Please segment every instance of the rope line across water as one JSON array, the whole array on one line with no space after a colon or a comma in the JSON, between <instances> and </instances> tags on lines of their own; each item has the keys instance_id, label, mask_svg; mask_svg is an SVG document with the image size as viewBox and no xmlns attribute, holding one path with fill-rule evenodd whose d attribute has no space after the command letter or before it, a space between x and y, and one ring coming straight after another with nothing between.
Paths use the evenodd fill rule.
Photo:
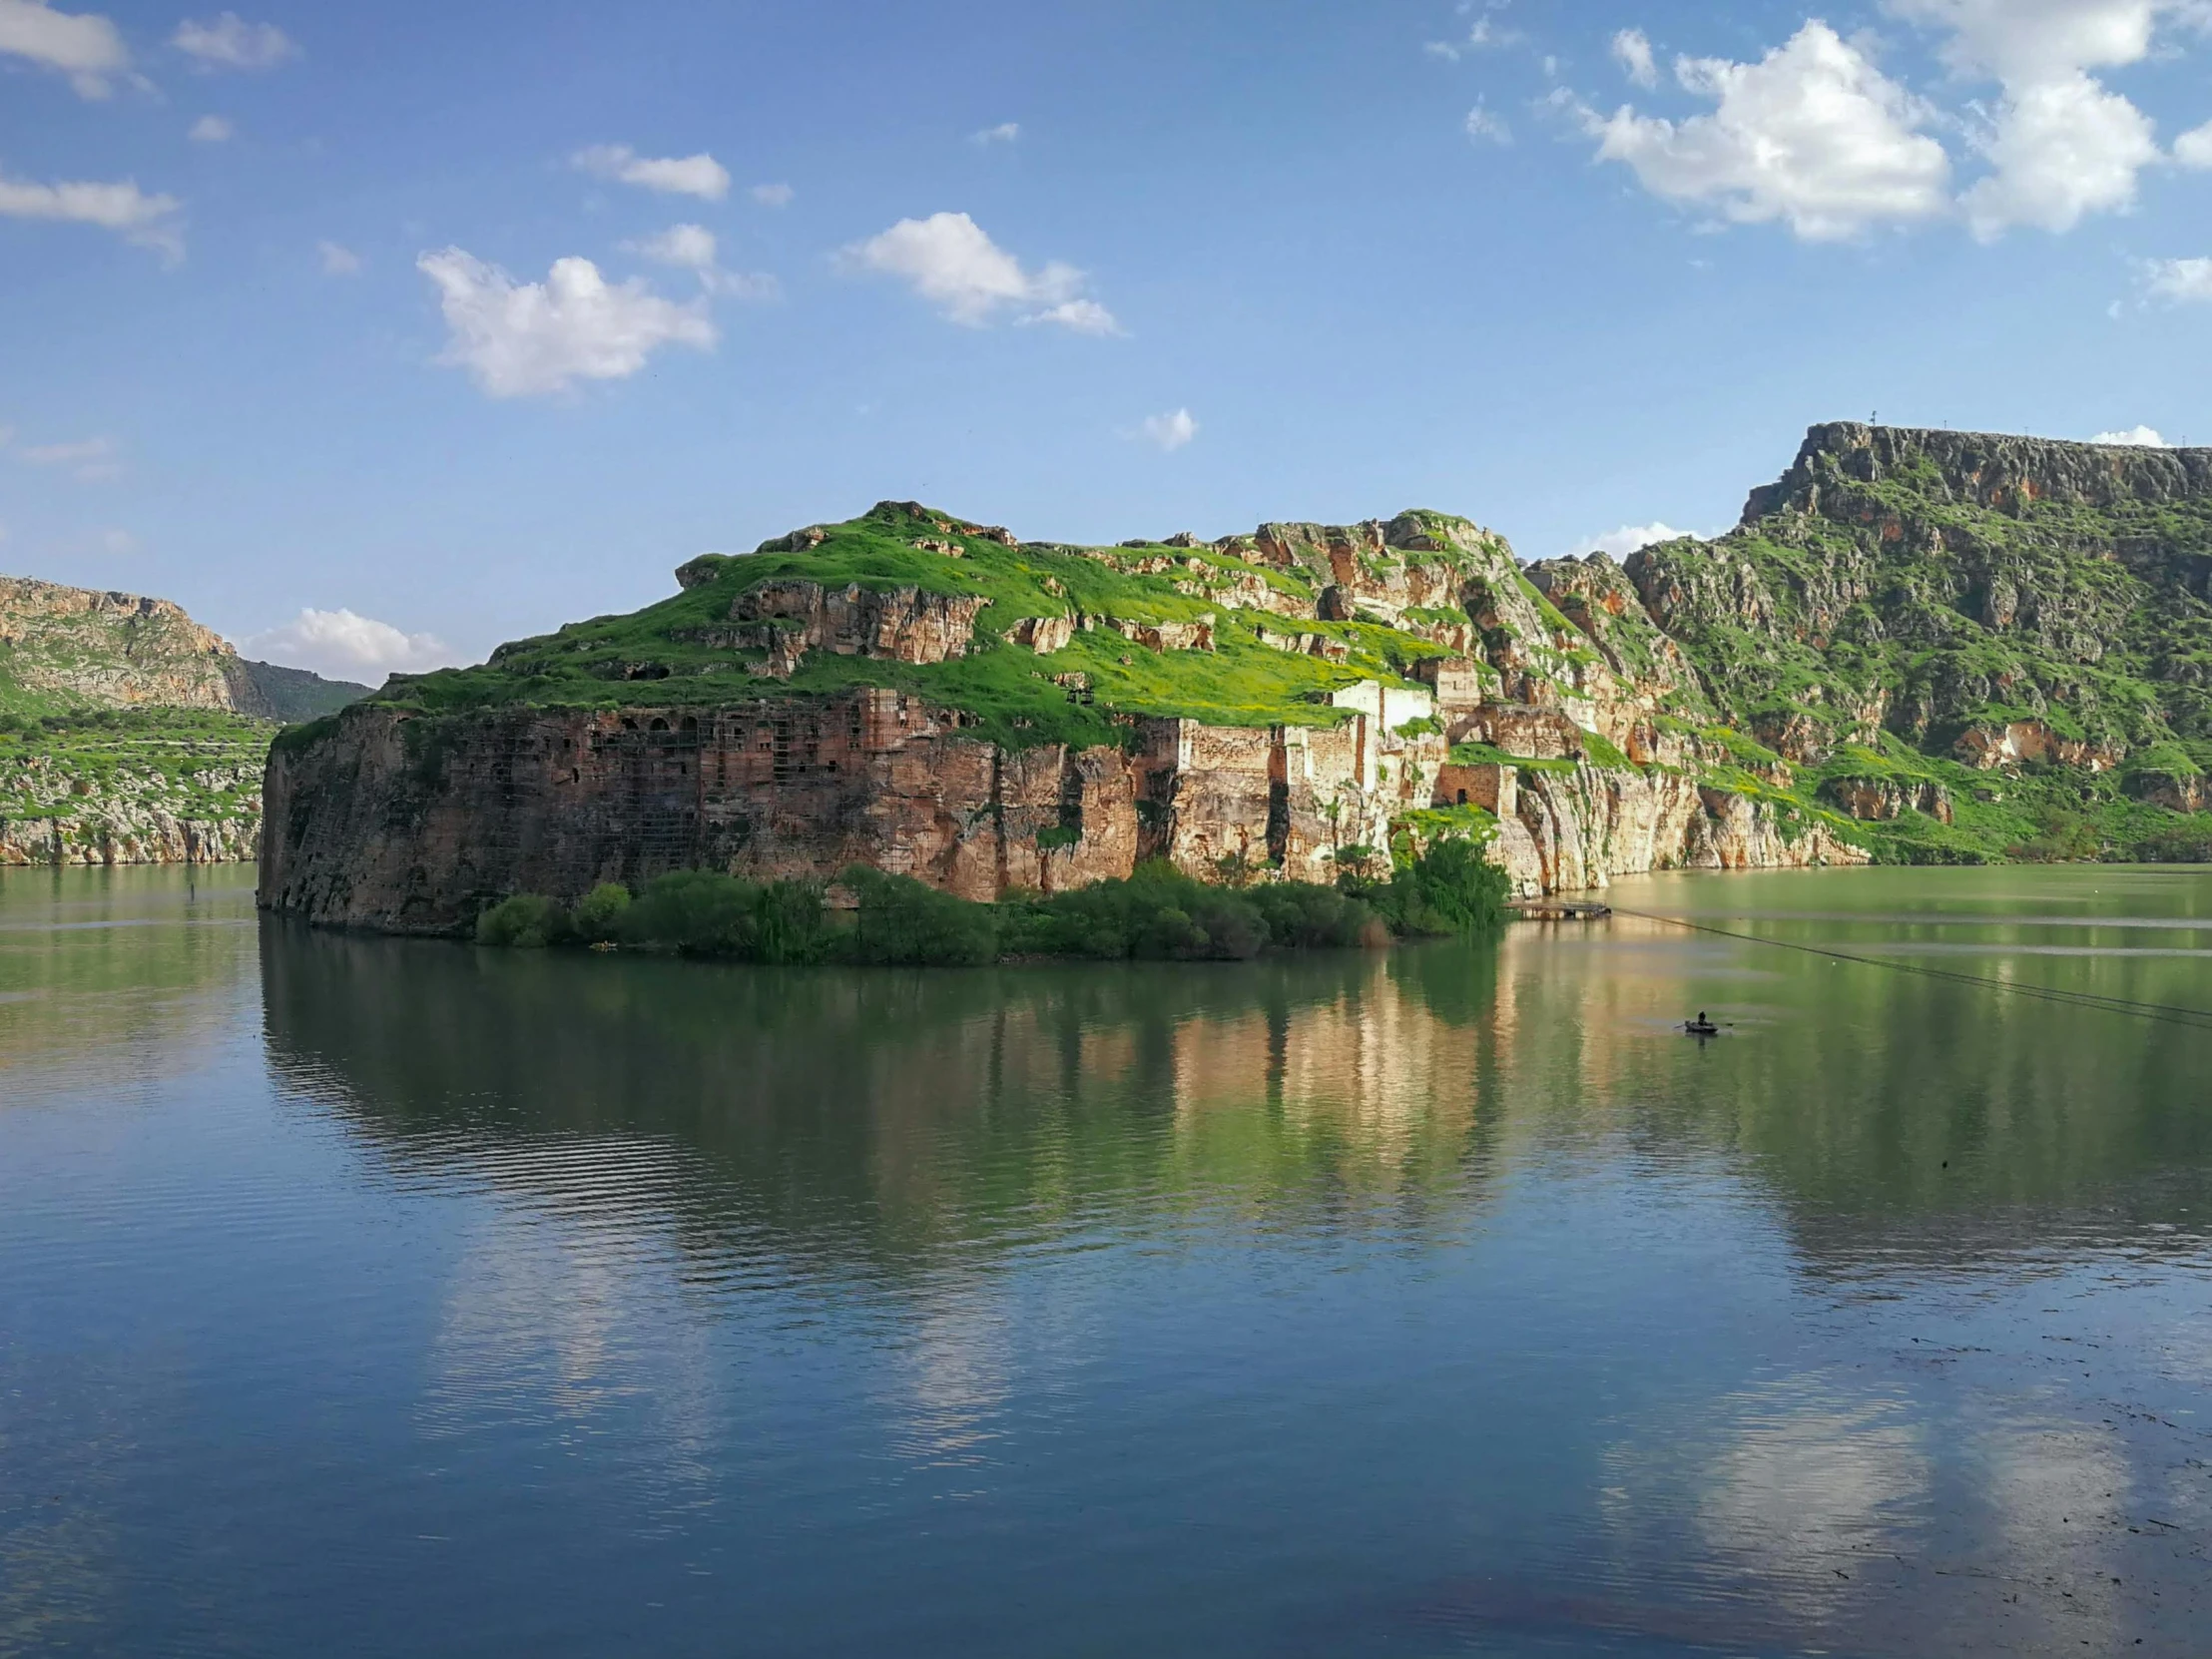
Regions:
<instances>
[{"instance_id":1,"label":"rope line across water","mask_svg":"<svg viewBox=\"0 0 2212 1659\"><path fill-rule=\"evenodd\" d=\"M1721 928L1675 916L1613 906L1615 914L1666 923L1733 940L1777 947L1892 971L2014 993L2052 1002L2113 1012L2212 1032L2212 1009L2147 1002L2049 986L2037 986L1985 975L1978 975L1866 956L1819 946Z\"/></svg>"}]
</instances>

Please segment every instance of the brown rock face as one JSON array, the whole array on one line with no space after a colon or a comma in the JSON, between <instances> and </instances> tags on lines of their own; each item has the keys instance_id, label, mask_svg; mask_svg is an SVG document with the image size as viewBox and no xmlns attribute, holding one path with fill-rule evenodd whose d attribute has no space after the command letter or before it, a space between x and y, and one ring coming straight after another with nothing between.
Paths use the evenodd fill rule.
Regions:
<instances>
[{"instance_id":1,"label":"brown rock face","mask_svg":"<svg viewBox=\"0 0 2212 1659\"><path fill-rule=\"evenodd\" d=\"M765 878L830 878L854 861L908 875L971 899L991 899L1014 887L1058 890L1129 872L1140 858L1161 856L1208 877L1223 857L1278 861L1296 879L1328 880L1327 852L1344 843L1383 844L1407 780L1371 787L1383 739L1358 714L1336 729L1219 729L1177 719L1136 721L1130 748L1006 750L963 734L958 715L884 689L723 708L638 707L614 715L520 709L436 720L374 705L352 709L301 746L274 749L265 788L260 902L321 923L431 933L463 929L485 903L519 890L573 898L606 879L637 885L673 868L721 868Z\"/></svg>"},{"instance_id":2,"label":"brown rock face","mask_svg":"<svg viewBox=\"0 0 2212 1659\"><path fill-rule=\"evenodd\" d=\"M879 592L854 585L834 589L804 579L758 583L733 602L728 643L740 648L771 651L771 673L786 679L810 649L926 665L965 655L972 641L974 620L988 601L979 597L925 593L910 585Z\"/></svg>"},{"instance_id":3,"label":"brown rock face","mask_svg":"<svg viewBox=\"0 0 2212 1659\"><path fill-rule=\"evenodd\" d=\"M1842 778L1830 780L1824 791L1854 819L1864 822L1895 821L1907 810L1918 811L1946 824L1953 822L1953 808L1948 794L1939 785L1883 778Z\"/></svg>"},{"instance_id":4,"label":"brown rock face","mask_svg":"<svg viewBox=\"0 0 2212 1659\"><path fill-rule=\"evenodd\" d=\"M2041 720L2013 721L2001 727L1973 726L1961 734L1952 747L1959 761L1980 771L2032 762L2049 762L2082 767L2093 773L2107 771L2125 759L2124 746L2064 738Z\"/></svg>"}]
</instances>

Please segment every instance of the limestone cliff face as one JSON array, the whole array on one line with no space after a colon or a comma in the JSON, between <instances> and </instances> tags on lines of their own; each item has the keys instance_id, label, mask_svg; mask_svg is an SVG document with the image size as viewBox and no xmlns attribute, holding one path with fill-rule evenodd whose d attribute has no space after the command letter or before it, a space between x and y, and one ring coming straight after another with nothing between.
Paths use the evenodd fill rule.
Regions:
<instances>
[{"instance_id":1,"label":"limestone cliff face","mask_svg":"<svg viewBox=\"0 0 2212 1659\"><path fill-rule=\"evenodd\" d=\"M161 808L106 809L96 816L0 818L0 866L108 866L132 864L243 862L257 857L261 827L258 815L230 818L182 817Z\"/></svg>"},{"instance_id":2,"label":"limestone cliff face","mask_svg":"<svg viewBox=\"0 0 2212 1659\"><path fill-rule=\"evenodd\" d=\"M216 710L236 709L231 670L237 655L230 645L169 601L119 593L84 590L24 578L0 578L0 650L6 651L8 674L27 690L107 707L150 706Z\"/></svg>"},{"instance_id":3,"label":"limestone cliff face","mask_svg":"<svg viewBox=\"0 0 2212 1659\"><path fill-rule=\"evenodd\" d=\"M1328 852L1341 843L1382 843L1411 784L1388 778L1391 755L1360 714L1339 729L1215 727L1172 718L1133 721L1126 746L1003 748L968 734L962 715L890 690L867 689L830 698L791 697L736 708L645 706L604 713L517 710L442 721L370 704L347 711L315 741L274 748L265 783L261 893L265 905L332 924L439 933L467 924L484 902L517 890L578 894L607 879L637 884L670 869L717 866L766 878L830 878L854 861L917 877L967 898L991 899L1014 887L1054 891L1129 872L1140 859L1159 856L1211 877L1225 858L1277 864L1299 879L1329 880Z\"/></svg>"},{"instance_id":4,"label":"limestone cliff face","mask_svg":"<svg viewBox=\"0 0 2212 1659\"><path fill-rule=\"evenodd\" d=\"M2109 767L2158 742L2212 738L2212 670L2205 644L2212 627L2212 453L1837 423L1813 428L1785 477L1750 494L1741 526L1710 544L1685 538L1633 554L1625 567L1650 618L1698 661L1718 707L1740 725L1793 731L1806 755L1890 733L1921 749L1975 764L1992 752L2007 765L2065 741Z\"/></svg>"}]
</instances>

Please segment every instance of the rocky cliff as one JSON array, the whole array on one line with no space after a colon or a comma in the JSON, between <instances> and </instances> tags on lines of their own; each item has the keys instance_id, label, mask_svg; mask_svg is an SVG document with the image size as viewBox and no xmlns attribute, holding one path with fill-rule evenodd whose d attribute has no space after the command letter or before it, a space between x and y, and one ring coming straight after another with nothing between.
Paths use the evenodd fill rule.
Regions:
<instances>
[{"instance_id":1,"label":"rocky cliff","mask_svg":"<svg viewBox=\"0 0 2212 1659\"><path fill-rule=\"evenodd\" d=\"M684 566L674 599L501 648L483 668L415 678L278 741L269 761L262 901L328 923L435 932L462 928L485 903L519 889L563 896L688 865L823 879L859 860L975 898L1089 882L1161 856L1194 873L1327 880L1335 869L1444 833L1479 838L1526 893L1593 887L1632 871L2004 856L2009 848L2149 846L2203 804L2212 725L2212 456L1842 425L1816 428L1781 482L1753 493L1741 527L1718 540L1521 566L1502 539L1465 520L1422 511L1341 527L1287 522L1207 543L1187 534L1104 547L1034 543L907 502Z\"/></svg>"},{"instance_id":2,"label":"rocky cliff","mask_svg":"<svg viewBox=\"0 0 2212 1659\"><path fill-rule=\"evenodd\" d=\"M329 713L367 690L241 658L233 647L170 601L0 577L0 865L204 861L253 858L259 837L262 773L275 724Z\"/></svg>"}]
</instances>

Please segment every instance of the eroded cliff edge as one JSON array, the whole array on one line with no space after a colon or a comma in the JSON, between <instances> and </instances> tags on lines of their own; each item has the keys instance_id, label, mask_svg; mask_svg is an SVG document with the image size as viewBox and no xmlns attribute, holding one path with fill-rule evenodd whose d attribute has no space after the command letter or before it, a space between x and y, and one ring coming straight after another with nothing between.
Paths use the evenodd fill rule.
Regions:
<instances>
[{"instance_id":1,"label":"eroded cliff edge","mask_svg":"<svg viewBox=\"0 0 2212 1659\"><path fill-rule=\"evenodd\" d=\"M1199 876L1327 880L1341 864L1445 833L1481 839L1524 893L1586 888L1645 869L1996 857L2048 830L2053 802L2089 802L2110 833L2165 833L2203 804L2212 733L2212 465L2205 454L1844 425L1815 428L1783 481L1753 494L1740 528L1717 540L1521 566L1502 539L1463 519L1422 511L1346 526L1278 523L1209 543L1187 534L1107 548L1031 542L907 502L684 566L674 599L501 648L482 668L414 678L276 744L266 782L262 902L323 922L432 933L463 927L484 904L519 889L563 896L688 865L823 879L859 860L975 898L1091 882L1160 856Z\"/></svg>"}]
</instances>

